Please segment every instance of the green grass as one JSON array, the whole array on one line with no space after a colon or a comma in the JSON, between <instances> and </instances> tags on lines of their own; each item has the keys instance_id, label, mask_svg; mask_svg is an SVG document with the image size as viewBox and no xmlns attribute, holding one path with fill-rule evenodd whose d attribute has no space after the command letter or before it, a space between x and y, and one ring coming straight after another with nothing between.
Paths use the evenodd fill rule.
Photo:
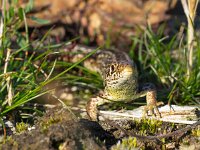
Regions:
<instances>
[{"instance_id":1,"label":"green grass","mask_svg":"<svg viewBox=\"0 0 200 150\"><path fill-rule=\"evenodd\" d=\"M161 98L167 100L176 104L200 104L200 57L199 42L198 37L196 37L197 41L195 48L194 55L193 54L195 63L192 69L192 73L188 81L187 74L186 43L188 42L184 40L182 41L179 40L177 34L172 37L167 37L163 35L164 29L162 24L156 33L152 31L150 27L145 30L141 37L135 37L132 39L133 43L130 52L131 57L138 62L138 66L140 73L140 80L147 82L152 82L159 87L158 91L165 93ZM138 54L136 56L136 50Z\"/></svg>"},{"instance_id":2,"label":"green grass","mask_svg":"<svg viewBox=\"0 0 200 150\"><path fill-rule=\"evenodd\" d=\"M58 44L43 46L43 42L48 36L51 29L44 35L42 39L35 41L30 41L29 36L28 26L26 23L26 12L29 11L32 6L32 1L24 8L18 8L14 7L18 1L10 1L10 7L8 11L4 10L3 28L3 32L1 40L2 44L0 48L0 85L0 117L7 115L14 110L27 110L27 108L20 106L54 90L55 89L45 90L44 86L48 84L53 81L62 79L69 80L73 82L79 82L83 81L88 82L92 82L90 78L82 78L68 74L71 69L76 67L83 70L86 74L91 74L90 77L94 75L95 79L97 75L89 73L89 71L82 67L78 65L85 59L92 55L97 49L76 63L72 64L60 62L56 58L51 62L47 60L49 55L54 55L56 54L54 49L61 47L72 41L78 39L76 38L64 43ZM25 35L18 30L23 22L25 23ZM59 73L54 73L56 69L61 67L66 69ZM39 43L37 47L32 47L32 42L35 43L35 42ZM44 20L33 18L40 23L44 23ZM38 50L47 50L43 53L37 53ZM6 6L3 7L6 8ZM34 110L34 108L31 109Z\"/></svg>"}]
</instances>

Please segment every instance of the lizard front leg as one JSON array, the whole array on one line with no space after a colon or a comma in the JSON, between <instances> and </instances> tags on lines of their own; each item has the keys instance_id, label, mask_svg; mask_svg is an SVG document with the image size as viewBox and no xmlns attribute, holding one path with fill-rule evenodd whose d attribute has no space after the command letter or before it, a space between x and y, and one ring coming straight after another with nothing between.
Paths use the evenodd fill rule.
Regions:
<instances>
[{"instance_id":1,"label":"lizard front leg","mask_svg":"<svg viewBox=\"0 0 200 150\"><path fill-rule=\"evenodd\" d=\"M161 119L161 115L158 109L158 105L160 105L163 103L157 103L157 93L156 89L154 85L150 83L146 84L145 84L142 89L142 92L144 92L146 96L146 101L147 105L144 108L143 112L143 116L148 115L148 111L152 117L152 115L155 116L159 116Z\"/></svg>"},{"instance_id":2,"label":"lizard front leg","mask_svg":"<svg viewBox=\"0 0 200 150\"><path fill-rule=\"evenodd\" d=\"M148 110L151 116L153 115L154 116L159 116L161 119L161 115L159 111L157 105L158 107L159 103L157 103L156 98L156 91L154 90L149 90L148 92L147 90L146 97L146 102L147 104L144 108L143 112L143 116L148 115Z\"/></svg>"},{"instance_id":3,"label":"lizard front leg","mask_svg":"<svg viewBox=\"0 0 200 150\"><path fill-rule=\"evenodd\" d=\"M147 83L143 85L139 93L135 94L131 99L131 101L132 101L139 98L147 96L146 97L146 103L147 103L145 107L144 105L143 116L147 115L148 117L148 111L152 117L152 115L155 116L159 116L161 119L161 115L158 109L159 104L160 105L163 105L163 102L157 102L157 92L155 87L154 84L150 83Z\"/></svg>"},{"instance_id":4,"label":"lizard front leg","mask_svg":"<svg viewBox=\"0 0 200 150\"><path fill-rule=\"evenodd\" d=\"M104 96L98 96L94 98L91 98L88 102L86 106L86 110L88 115L90 119L90 120L94 121L98 121L98 111L97 107L100 105L104 104L104 103L108 101L102 97Z\"/></svg>"}]
</instances>

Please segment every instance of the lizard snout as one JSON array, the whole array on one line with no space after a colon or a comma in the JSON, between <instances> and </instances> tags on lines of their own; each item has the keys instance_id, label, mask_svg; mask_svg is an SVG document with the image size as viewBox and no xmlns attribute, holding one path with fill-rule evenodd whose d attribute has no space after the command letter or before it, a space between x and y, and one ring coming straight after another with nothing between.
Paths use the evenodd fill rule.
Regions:
<instances>
[{"instance_id":1,"label":"lizard snout","mask_svg":"<svg viewBox=\"0 0 200 150\"><path fill-rule=\"evenodd\" d=\"M134 67L133 66L129 64L125 64L123 68L123 74L126 75L133 75L134 73Z\"/></svg>"}]
</instances>

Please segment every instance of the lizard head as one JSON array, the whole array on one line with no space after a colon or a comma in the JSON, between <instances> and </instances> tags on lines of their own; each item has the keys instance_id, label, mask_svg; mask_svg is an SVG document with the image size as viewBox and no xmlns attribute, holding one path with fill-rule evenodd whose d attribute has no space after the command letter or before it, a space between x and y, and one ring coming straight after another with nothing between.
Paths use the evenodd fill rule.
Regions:
<instances>
[{"instance_id":1,"label":"lizard head","mask_svg":"<svg viewBox=\"0 0 200 150\"><path fill-rule=\"evenodd\" d=\"M121 84L125 84L125 83L130 81L131 80L137 80L137 74L138 76L137 69L134 64L125 62L119 62L121 63L117 62L118 63L114 62L108 65L105 77L105 82L110 82L112 85L112 83Z\"/></svg>"},{"instance_id":2,"label":"lizard head","mask_svg":"<svg viewBox=\"0 0 200 150\"><path fill-rule=\"evenodd\" d=\"M105 89L105 93L110 96L109 99L116 100L123 100L130 99L132 95L134 95L137 91L138 85L137 81L138 77L137 69L133 64L126 61L127 62L123 62L111 63L107 69L104 79Z\"/></svg>"}]
</instances>

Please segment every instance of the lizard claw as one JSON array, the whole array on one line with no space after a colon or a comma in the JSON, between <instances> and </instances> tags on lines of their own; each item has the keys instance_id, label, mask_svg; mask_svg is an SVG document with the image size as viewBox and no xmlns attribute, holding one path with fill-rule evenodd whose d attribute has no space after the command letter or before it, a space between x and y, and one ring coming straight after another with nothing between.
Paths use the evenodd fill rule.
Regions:
<instances>
[{"instance_id":1,"label":"lizard claw","mask_svg":"<svg viewBox=\"0 0 200 150\"><path fill-rule=\"evenodd\" d=\"M149 106L145 106L143 112L143 116L155 116L153 117L159 116L157 117L162 118L161 114L158 109L157 105L155 106L151 106L153 105Z\"/></svg>"}]
</instances>

